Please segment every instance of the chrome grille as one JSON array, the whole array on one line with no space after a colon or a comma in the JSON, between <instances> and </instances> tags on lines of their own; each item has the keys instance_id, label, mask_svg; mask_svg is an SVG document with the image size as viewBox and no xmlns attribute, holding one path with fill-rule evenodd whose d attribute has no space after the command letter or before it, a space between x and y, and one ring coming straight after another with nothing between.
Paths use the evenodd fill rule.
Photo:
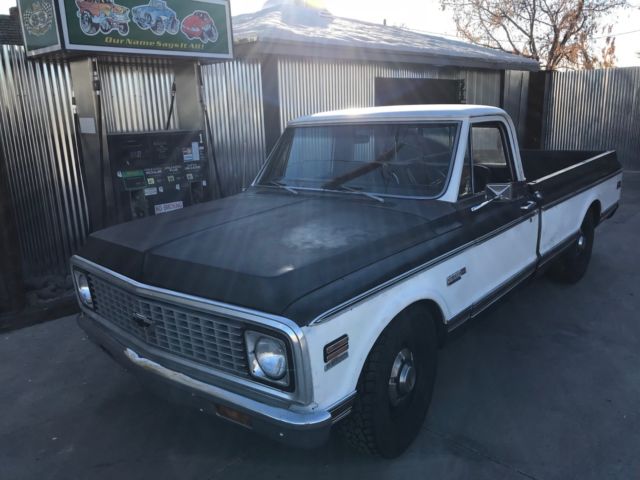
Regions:
<instances>
[{"instance_id":1,"label":"chrome grille","mask_svg":"<svg viewBox=\"0 0 640 480\"><path fill-rule=\"evenodd\" d=\"M248 376L248 368L245 351L245 345L242 326L233 320L153 300L132 294L94 275L88 275L96 313L105 320L115 325L144 343L183 358L195 361L200 364L242 376Z\"/></svg>"}]
</instances>

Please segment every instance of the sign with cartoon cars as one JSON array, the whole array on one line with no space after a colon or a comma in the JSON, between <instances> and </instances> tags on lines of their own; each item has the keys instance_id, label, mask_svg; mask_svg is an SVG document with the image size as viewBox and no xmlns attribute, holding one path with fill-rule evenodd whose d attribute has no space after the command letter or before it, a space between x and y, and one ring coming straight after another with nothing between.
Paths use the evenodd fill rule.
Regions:
<instances>
[{"instance_id":1,"label":"sign with cartoon cars","mask_svg":"<svg viewBox=\"0 0 640 480\"><path fill-rule=\"evenodd\" d=\"M217 42L219 35L217 29L213 20L207 12L201 11L197 11L187 17L182 22L182 32L191 40L198 38L202 43L212 42L213 43Z\"/></svg>"},{"instance_id":2,"label":"sign with cartoon cars","mask_svg":"<svg viewBox=\"0 0 640 480\"><path fill-rule=\"evenodd\" d=\"M98 33L108 34L115 30L121 35L126 36L129 32L129 9L121 5L116 4L111 1L97 0L75 0L81 30L86 35L95 35Z\"/></svg>"},{"instance_id":3,"label":"sign with cartoon cars","mask_svg":"<svg viewBox=\"0 0 640 480\"><path fill-rule=\"evenodd\" d=\"M151 55L167 57L191 57L205 60L225 60L233 58L233 44L229 4L228 0L18 0L21 14L26 49L29 56L39 56L52 53L79 54L120 54Z\"/></svg>"},{"instance_id":4,"label":"sign with cartoon cars","mask_svg":"<svg viewBox=\"0 0 640 480\"><path fill-rule=\"evenodd\" d=\"M176 12L168 7L166 1L162 0L150 0L149 4L136 6L132 10L133 20L139 28L146 30L150 30L155 34L160 36L166 33L173 35L178 33L180 22L177 17Z\"/></svg>"}]
</instances>

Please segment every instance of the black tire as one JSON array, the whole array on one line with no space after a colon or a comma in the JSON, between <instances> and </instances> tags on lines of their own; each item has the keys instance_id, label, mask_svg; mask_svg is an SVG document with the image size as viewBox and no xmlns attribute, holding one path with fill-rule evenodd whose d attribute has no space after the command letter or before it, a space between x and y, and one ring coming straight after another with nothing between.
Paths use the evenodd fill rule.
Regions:
<instances>
[{"instance_id":1,"label":"black tire","mask_svg":"<svg viewBox=\"0 0 640 480\"><path fill-rule=\"evenodd\" d=\"M129 25L123 23L118 26L118 32L121 36L125 36L128 35L129 31Z\"/></svg>"},{"instance_id":2,"label":"black tire","mask_svg":"<svg viewBox=\"0 0 640 480\"><path fill-rule=\"evenodd\" d=\"M89 13L85 11L86 12L82 12L80 24L82 32L88 35L93 35L99 30L99 26L93 23L93 19Z\"/></svg>"},{"instance_id":3,"label":"black tire","mask_svg":"<svg viewBox=\"0 0 640 480\"><path fill-rule=\"evenodd\" d=\"M172 17L168 30L168 34L174 35L178 33L179 27L179 23L176 17Z\"/></svg>"},{"instance_id":4,"label":"black tire","mask_svg":"<svg viewBox=\"0 0 640 480\"><path fill-rule=\"evenodd\" d=\"M162 20L158 19L152 28L153 33L157 35L161 35L164 34L165 30L165 26Z\"/></svg>"},{"instance_id":5,"label":"black tire","mask_svg":"<svg viewBox=\"0 0 640 480\"><path fill-rule=\"evenodd\" d=\"M587 272L590 263L595 237L595 220L590 210L585 218L581 226L579 236L575 243L558 258L551 267L549 271L549 276L553 279L561 283L574 284L581 280Z\"/></svg>"},{"instance_id":6,"label":"black tire","mask_svg":"<svg viewBox=\"0 0 640 480\"><path fill-rule=\"evenodd\" d=\"M102 19L104 20L100 23L100 31L104 34L108 34L114 29L113 25L110 20L106 19Z\"/></svg>"},{"instance_id":7,"label":"black tire","mask_svg":"<svg viewBox=\"0 0 640 480\"><path fill-rule=\"evenodd\" d=\"M437 358L437 334L435 321L427 311L404 311L384 331L375 344L366 361L358 383L357 394L352 413L338 425L341 434L349 443L362 452L386 458L394 458L400 455L409 447L420 431L429 408L436 376ZM415 387L394 405L398 398L392 398L392 389L396 394L400 391L391 385L392 372L400 353L408 350L412 353L415 370Z\"/></svg>"}]
</instances>

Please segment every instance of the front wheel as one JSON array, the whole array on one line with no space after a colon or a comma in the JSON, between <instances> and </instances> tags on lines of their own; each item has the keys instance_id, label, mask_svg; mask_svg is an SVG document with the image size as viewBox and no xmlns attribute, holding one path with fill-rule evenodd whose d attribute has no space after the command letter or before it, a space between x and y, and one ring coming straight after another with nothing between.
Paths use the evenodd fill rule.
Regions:
<instances>
[{"instance_id":1,"label":"front wheel","mask_svg":"<svg viewBox=\"0 0 640 480\"><path fill-rule=\"evenodd\" d=\"M590 211L584 220L582 224L577 238L573 245L557 259L549 271L549 275L555 280L564 283L572 284L576 283L582 279L586 273L591 259L595 236L595 221L593 216Z\"/></svg>"},{"instance_id":2,"label":"front wheel","mask_svg":"<svg viewBox=\"0 0 640 480\"><path fill-rule=\"evenodd\" d=\"M165 26L162 20L161 19L157 19L155 23L151 29L155 35L160 35L164 34L165 30Z\"/></svg>"},{"instance_id":3,"label":"front wheel","mask_svg":"<svg viewBox=\"0 0 640 480\"><path fill-rule=\"evenodd\" d=\"M363 452L387 458L395 458L404 452L418 435L427 413L431 400L436 375L437 355L437 335L435 321L426 311L406 311L399 315L382 334L369 354L359 380L353 411L339 426L341 432L348 442Z\"/></svg>"}]
</instances>

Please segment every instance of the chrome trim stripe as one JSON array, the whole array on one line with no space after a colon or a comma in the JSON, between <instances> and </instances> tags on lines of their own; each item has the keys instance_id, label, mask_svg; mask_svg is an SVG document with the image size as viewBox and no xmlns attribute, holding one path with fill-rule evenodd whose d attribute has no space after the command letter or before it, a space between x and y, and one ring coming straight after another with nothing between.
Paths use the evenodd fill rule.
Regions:
<instances>
[{"instance_id":1,"label":"chrome trim stripe","mask_svg":"<svg viewBox=\"0 0 640 480\"><path fill-rule=\"evenodd\" d=\"M619 202L616 202L613 206L607 209L601 213L600 223L610 218L619 208Z\"/></svg>"},{"instance_id":2,"label":"chrome trim stripe","mask_svg":"<svg viewBox=\"0 0 640 480\"><path fill-rule=\"evenodd\" d=\"M615 153L615 150L610 150L598 155L555 172L548 175L544 177L534 180L529 183L532 185L536 185L556 176L565 173L599 159L609 155Z\"/></svg>"},{"instance_id":3,"label":"chrome trim stripe","mask_svg":"<svg viewBox=\"0 0 640 480\"><path fill-rule=\"evenodd\" d=\"M357 391L356 390L343 399L337 402L329 408L327 410L332 418L332 425L337 423L348 416L352 412L353 408L353 404L357 395Z\"/></svg>"},{"instance_id":4,"label":"chrome trim stripe","mask_svg":"<svg viewBox=\"0 0 640 480\"><path fill-rule=\"evenodd\" d=\"M218 387L204 383L178 372L166 368L161 365L140 356L134 351L128 348L124 352L127 358L136 366L170 381L202 393L215 399L250 413L264 420L278 424L285 424L290 427L305 428L317 427L332 421L331 415L325 411L315 411L307 413L299 413L289 410L263 404L240 395L232 393Z\"/></svg>"},{"instance_id":5,"label":"chrome trim stripe","mask_svg":"<svg viewBox=\"0 0 640 480\"><path fill-rule=\"evenodd\" d=\"M454 171L460 147L460 139L462 135L463 122L459 120L446 122L457 125L455 144L449 164L446 183L438 194L433 196L420 196L394 195L390 194L364 191L350 192L318 188L289 186L295 190L304 191L319 192L339 194L348 194L356 196L366 194L383 198L387 198L409 200L436 200L446 195L450 185ZM274 187L267 185L261 185L260 183L277 149L284 140L285 136L284 133L278 141L271 154L251 185L253 187L278 189L282 187ZM402 122L399 123L411 126L416 125L439 124L443 123L442 121L427 120L410 123ZM288 125L292 128L309 128L334 126L330 123L325 125L319 124L303 125ZM375 122L359 122L355 121L354 125L361 125L365 126Z\"/></svg>"},{"instance_id":6,"label":"chrome trim stripe","mask_svg":"<svg viewBox=\"0 0 640 480\"><path fill-rule=\"evenodd\" d=\"M482 299L474 304L473 317L477 316L490 307L518 286L529 278L535 273L537 264L537 259L515 275L493 290Z\"/></svg>"},{"instance_id":7,"label":"chrome trim stripe","mask_svg":"<svg viewBox=\"0 0 640 480\"><path fill-rule=\"evenodd\" d=\"M622 174L623 172L622 170L618 170L604 178L583 187L582 187L576 191L559 198L547 204L542 206L542 210L545 211L550 209L558 205L563 202L581 194L585 192L590 189L600 185Z\"/></svg>"},{"instance_id":8,"label":"chrome trim stripe","mask_svg":"<svg viewBox=\"0 0 640 480\"><path fill-rule=\"evenodd\" d=\"M76 255L71 260L71 266L99 276L136 295L169 303L173 303L204 312L213 313L247 323L270 328L280 332L288 338L291 344L294 360L294 369L296 373L296 391L292 395L262 384L233 376L234 382L241 388L256 391L275 397L285 397L302 404L308 404L312 402L313 396L313 388L308 348L303 331L296 323L286 318L227 304L143 284L94 263ZM83 312L93 318L98 317L95 313L81 305ZM213 376L220 376L220 372L213 369L205 369L207 373ZM157 355L161 358L165 353Z\"/></svg>"},{"instance_id":9,"label":"chrome trim stripe","mask_svg":"<svg viewBox=\"0 0 640 480\"><path fill-rule=\"evenodd\" d=\"M433 197L419 196L407 196L387 194L375 193L361 190L352 192L348 191L334 190L306 187L302 187L287 185L287 187L297 191L321 193L329 193L341 195L348 195L354 197L359 197L361 198L365 195L370 195L369 199L373 198L372 196L383 198L387 198L403 200L438 200L446 193L446 189L437 196ZM253 188L265 188L275 190L281 190L285 187L279 187L268 185L262 185L258 184Z\"/></svg>"},{"instance_id":10,"label":"chrome trim stripe","mask_svg":"<svg viewBox=\"0 0 640 480\"><path fill-rule=\"evenodd\" d=\"M573 245L576 241L579 235L579 231L578 231L571 234L570 236L563 240L557 245L549 250L545 253L540 255L539 268L547 265L556 258Z\"/></svg>"},{"instance_id":11,"label":"chrome trim stripe","mask_svg":"<svg viewBox=\"0 0 640 480\"><path fill-rule=\"evenodd\" d=\"M448 330L449 334L471 319L476 317L501 299L533 275L536 270L537 260L536 260L494 289L474 304L452 318L448 323L449 326Z\"/></svg>"},{"instance_id":12,"label":"chrome trim stripe","mask_svg":"<svg viewBox=\"0 0 640 480\"><path fill-rule=\"evenodd\" d=\"M312 326L320 324L326 321L331 317L348 308L398 283L424 271L455 256L472 247L483 243L518 225L527 221L536 216L540 213L536 210L505 225L479 238L461 246L447 253L394 278L387 281L331 309L315 318L309 325Z\"/></svg>"}]
</instances>

